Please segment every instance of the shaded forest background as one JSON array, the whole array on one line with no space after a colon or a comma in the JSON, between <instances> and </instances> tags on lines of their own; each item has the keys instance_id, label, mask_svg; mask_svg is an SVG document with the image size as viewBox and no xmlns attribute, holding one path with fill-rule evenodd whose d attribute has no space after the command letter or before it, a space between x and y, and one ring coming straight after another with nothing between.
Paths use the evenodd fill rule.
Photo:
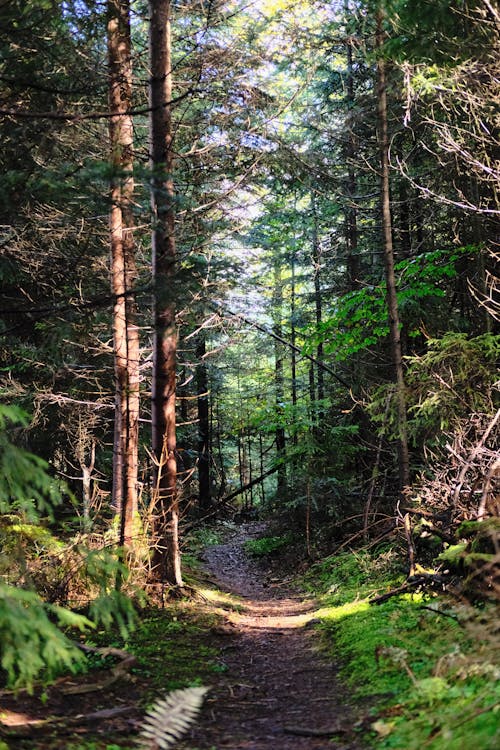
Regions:
<instances>
[{"instance_id":1,"label":"shaded forest background","mask_svg":"<svg viewBox=\"0 0 500 750\"><path fill-rule=\"evenodd\" d=\"M0 281L0 535L4 551L0 583L5 622L38 634L40 659L22 662L31 640L16 642L1 663L11 684L29 684L42 669L56 670L79 657L61 632L52 652L43 649L55 621L84 628L91 622L130 628L134 612L127 594L159 585L183 586L180 559L186 529L228 516L272 518L289 532L303 559L315 560L349 544L372 544L397 537L408 556L409 581L431 586L458 576L468 597L498 596L498 296L499 10L488 0L354 2L201 0L141 3L39 0L1 1L0 6ZM158 12L171 16L172 37L158 74Z\"/></svg>"}]
</instances>

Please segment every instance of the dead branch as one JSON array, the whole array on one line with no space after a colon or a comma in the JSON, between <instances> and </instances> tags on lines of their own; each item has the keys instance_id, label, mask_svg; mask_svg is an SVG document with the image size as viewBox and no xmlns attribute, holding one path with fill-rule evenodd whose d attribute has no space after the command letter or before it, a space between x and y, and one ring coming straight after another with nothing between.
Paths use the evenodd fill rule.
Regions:
<instances>
[{"instance_id":1,"label":"dead branch","mask_svg":"<svg viewBox=\"0 0 500 750\"><path fill-rule=\"evenodd\" d=\"M84 644L75 643L79 649L87 653L95 653L104 657L109 656L115 656L120 659L119 663L111 668L109 676L95 683L86 683L62 686L58 690L65 695L77 695L99 691L106 689L120 679L128 676L128 671L137 661L135 655L113 647L100 648L88 646Z\"/></svg>"},{"instance_id":2,"label":"dead branch","mask_svg":"<svg viewBox=\"0 0 500 750\"><path fill-rule=\"evenodd\" d=\"M468 470L469 470L478 454L484 446L489 436L500 418L500 409L498 409L495 415L486 429L478 443L477 443L463 466L457 479L453 494L453 505L456 507L463 484Z\"/></svg>"},{"instance_id":3,"label":"dead branch","mask_svg":"<svg viewBox=\"0 0 500 750\"><path fill-rule=\"evenodd\" d=\"M306 737L329 737L338 734L347 734L351 730L341 727L334 727L323 729L317 729L293 726L284 726L283 731L287 734L289 734Z\"/></svg>"},{"instance_id":4,"label":"dead branch","mask_svg":"<svg viewBox=\"0 0 500 750\"><path fill-rule=\"evenodd\" d=\"M444 578L438 574L419 574L406 582L406 583L386 593L370 599L368 603L371 604L381 604L395 596L412 591L421 587L432 588L437 584L440 588L444 588L445 582Z\"/></svg>"}]
</instances>

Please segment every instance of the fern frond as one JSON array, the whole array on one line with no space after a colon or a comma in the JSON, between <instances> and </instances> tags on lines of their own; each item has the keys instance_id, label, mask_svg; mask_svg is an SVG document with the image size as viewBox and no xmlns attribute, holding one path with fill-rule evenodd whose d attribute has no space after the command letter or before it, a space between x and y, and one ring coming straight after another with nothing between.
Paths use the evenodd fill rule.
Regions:
<instances>
[{"instance_id":1,"label":"fern frond","mask_svg":"<svg viewBox=\"0 0 500 750\"><path fill-rule=\"evenodd\" d=\"M195 721L202 705L204 697L208 690L204 687L193 687L185 689L173 691L164 698L157 700L147 712L140 734L138 747L144 750L155 750L159 748L167 750L176 743Z\"/></svg>"}]
</instances>

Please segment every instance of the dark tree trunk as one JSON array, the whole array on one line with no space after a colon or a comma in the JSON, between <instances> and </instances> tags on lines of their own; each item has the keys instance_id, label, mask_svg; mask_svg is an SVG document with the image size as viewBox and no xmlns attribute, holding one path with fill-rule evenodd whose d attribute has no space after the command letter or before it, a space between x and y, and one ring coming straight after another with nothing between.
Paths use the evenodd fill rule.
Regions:
<instances>
[{"instance_id":1,"label":"dark tree trunk","mask_svg":"<svg viewBox=\"0 0 500 750\"><path fill-rule=\"evenodd\" d=\"M347 105L348 111L346 121L348 131L345 150L347 159L347 205L345 214L346 218L346 242L347 250L346 255L347 281L349 290L353 290L359 287L358 233L357 229L356 180L355 168L357 147L354 129L355 94L353 58L353 44L349 37L346 42L347 74L346 86L347 92ZM344 10L348 11L346 2Z\"/></svg>"},{"instance_id":2,"label":"dark tree trunk","mask_svg":"<svg viewBox=\"0 0 500 750\"><path fill-rule=\"evenodd\" d=\"M315 197L314 193L311 193L311 200L313 224L312 237L312 255L314 274L314 289L315 311L316 325L319 330L323 317L323 305L321 285L321 249L319 241L317 211ZM319 403L317 407L316 432L321 432L324 419L324 400L325 396L324 381L324 373L322 367L317 367L317 398ZM319 361L323 362L324 350L323 343L320 338L317 348L316 356Z\"/></svg>"},{"instance_id":3,"label":"dark tree trunk","mask_svg":"<svg viewBox=\"0 0 500 750\"><path fill-rule=\"evenodd\" d=\"M154 504L154 538L155 546L152 563L152 579L182 587L178 531L179 511L177 483L176 436L176 381L177 335L174 281L176 266L175 219L175 195L173 179L172 121L171 4L170 0L150 0L150 77L152 196L153 229L152 236L152 271L154 287L154 320L152 410L152 446L155 463Z\"/></svg>"}]
</instances>

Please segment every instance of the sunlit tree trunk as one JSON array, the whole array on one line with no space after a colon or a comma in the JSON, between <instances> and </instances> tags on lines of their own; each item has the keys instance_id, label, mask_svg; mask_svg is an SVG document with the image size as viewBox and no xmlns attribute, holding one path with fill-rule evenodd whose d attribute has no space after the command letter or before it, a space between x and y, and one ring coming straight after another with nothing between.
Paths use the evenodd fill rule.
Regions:
<instances>
[{"instance_id":1,"label":"sunlit tree trunk","mask_svg":"<svg viewBox=\"0 0 500 750\"><path fill-rule=\"evenodd\" d=\"M387 293L387 302L393 363L395 368L398 424L400 480L403 487L410 485L405 386L401 345L399 312L397 300L394 267L393 238L390 201L389 162L389 150L386 81L386 67L384 58L379 54L377 66L378 137L380 157L380 188L385 270ZM381 49L383 42L382 14L377 15L377 48Z\"/></svg>"},{"instance_id":2,"label":"sunlit tree trunk","mask_svg":"<svg viewBox=\"0 0 500 750\"><path fill-rule=\"evenodd\" d=\"M152 576L154 580L164 581L175 586L182 586L178 530L179 510L177 483L176 439L176 377L177 337L174 280L176 265L175 219L175 195L173 178L172 115L171 0L150 0L150 77L152 196L153 229L152 236L152 272L154 288L154 325L152 403L152 448L155 461L154 504L154 516L153 527L155 546L152 563Z\"/></svg>"},{"instance_id":3,"label":"sunlit tree trunk","mask_svg":"<svg viewBox=\"0 0 500 750\"><path fill-rule=\"evenodd\" d=\"M111 114L109 129L112 169L110 224L111 265L111 283L114 300L113 315L114 368L115 374L115 412L113 478L113 505L120 524L120 544L132 545L134 525L137 514L138 433L139 421L139 339L136 321L136 307L133 292L137 276L133 230L134 220L132 209L134 187L133 172L133 123L130 115L132 91L131 41L129 0L108 0L108 54L109 76L109 106Z\"/></svg>"}]
</instances>

